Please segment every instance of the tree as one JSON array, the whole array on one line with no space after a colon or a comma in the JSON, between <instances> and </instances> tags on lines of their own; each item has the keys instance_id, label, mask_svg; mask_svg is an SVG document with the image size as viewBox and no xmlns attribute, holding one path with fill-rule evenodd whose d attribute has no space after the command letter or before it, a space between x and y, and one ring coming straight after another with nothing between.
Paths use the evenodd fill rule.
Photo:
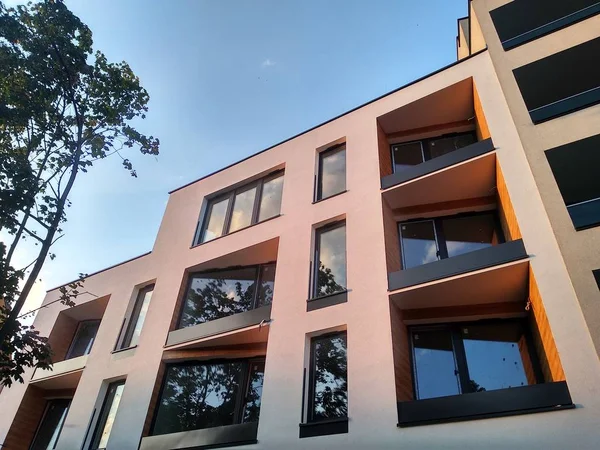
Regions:
<instances>
[{"instance_id":1,"label":"tree","mask_svg":"<svg viewBox=\"0 0 600 450\"><path fill-rule=\"evenodd\" d=\"M41 2L7 9L0 0L0 229L10 235L10 243L0 242L0 297L3 301L0 310L0 383L10 385L13 379L20 381L24 367L49 367L51 354L47 341L31 328L22 326L19 320L21 310L47 258L55 258L50 248L62 235L71 191L79 174L87 172L94 163L113 154L120 156L124 167L135 177L136 173L130 160L120 155L122 149L137 148L142 154L158 155L159 139L141 133L132 126L133 121L145 118L149 96L127 63L110 63L100 51L93 52L92 31L59 0ZM22 268L14 268L14 254L20 246L32 240L37 247L37 256L31 264ZM61 302L71 306L81 287L80 281L61 291Z\"/></svg>"}]
</instances>

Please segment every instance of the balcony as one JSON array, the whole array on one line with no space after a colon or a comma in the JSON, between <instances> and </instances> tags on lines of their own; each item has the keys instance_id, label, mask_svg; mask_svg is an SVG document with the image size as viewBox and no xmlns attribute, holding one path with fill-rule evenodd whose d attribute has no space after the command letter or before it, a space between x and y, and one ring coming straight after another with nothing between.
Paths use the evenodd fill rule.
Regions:
<instances>
[{"instance_id":1,"label":"balcony","mask_svg":"<svg viewBox=\"0 0 600 450\"><path fill-rule=\"evenodd\" d=\"M30 384L34 385L40 388L48 390L61 389L76 389L87 361L88 355L84 355L78 357L69 359L59 362L53 364L52 368L45 370L36 369L31 379Z\"/></svg>"},{"instance_id":2,"label":"balcony","mask_svg":"<svg viewBox=\"0 0 600 450\"><path fill-rule=\"evenodd\" d=\"M271 314L271 304L273 296L278 243L277 238L204 263L190 269L186 275L184 294L174 318L172 329L167 338L166 348L194 348L266 342Z\"/></svg>"}]
</instances>

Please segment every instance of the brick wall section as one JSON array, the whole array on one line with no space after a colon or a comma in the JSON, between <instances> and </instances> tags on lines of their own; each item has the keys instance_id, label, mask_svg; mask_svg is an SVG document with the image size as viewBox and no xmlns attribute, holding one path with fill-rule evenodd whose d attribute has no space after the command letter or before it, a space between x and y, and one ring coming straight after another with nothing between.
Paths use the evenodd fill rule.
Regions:
<instances>
[{"instance_id":1,"label":"brick wall section","mask_svg":"<svg viewBox=\"0 0 600 450\"><path fill-rule=\"evenodd\" d=\"M497 202L499 206L499 214L502 227L506 240L514 240L519 239L522 237L509 195L499 164L497 162L496 167Z\"/></svg>"},{"instance_id":2,"label":"brick wall section","mask_svg":"<svg viewBox=\"0 0 600 450\"><path fill-rule=\"evenodd\" d=\"M390 302L390 309L392 336L393 352L397 402L413 400L413 396L412 373L410 363L408 335L407 329L402 320L402 312Z\"/></svg>"},{"instance_id":3,"label":"brick wall section","mask_svg":"<svg viewBox=\"0 0 600 450\"><path fill-rule=\"evenodd\" d=\"M34 386L29 386L26 391L20 406L14 419L4 442L3 449L10 450L28 450L30 444L34 436L45 409L46 401L44 398L44 391Z\"/></svg>"},{"instance_id":4,"label":"brick wall section","mask_svg":"<svg viewBox=\"0 0 600 450\"><path fill-rule=\"evenodd\" d=\"M529 299L531 303L532 319L532 331L535 348L540 360L542 371L546 382L555 381L565 381L565 376L555 343L553 335L549 325L547 317L534 275L530 266L529 273Z\"/></svg>"},{"instance_id":5,"label":"brick wall section","mask_svg":"<svg viewBox=\"0 0 600 450\"><path fill-rule=\"evenodd\" d=\"M60 313L49 337L49 342L53 352L52 362L57 362L62 361L65 359L67 352L74 337L77 328L78 322L74 319L62 313Z\"/></svg>"},{"instance_id":6,"label":"brick wall section","mask_svg":"<svg viewBox=\"0 0 600 450\"><path fill-rule=\"evenodd\" d=\"M378 151L379 149L380 176L383 177L392 174L393 170L392 169L391 153L390 146L388 142L387 137L385 133L377 123Z\"/></svg>"},{"instance_id":7,"label":"brick wall section","mask_svg":"<svg viewBox=\"0 0 600 450\"><path fill-rule=\"evenodd\" d=\"M387 269L388 273L394 272L401 269L401 264L399 244L398 227L397 223L394 217L393 210L390 208L385 199L382 199L383 211L384 238L385 242Z\"/></svg>"}]
</instances>

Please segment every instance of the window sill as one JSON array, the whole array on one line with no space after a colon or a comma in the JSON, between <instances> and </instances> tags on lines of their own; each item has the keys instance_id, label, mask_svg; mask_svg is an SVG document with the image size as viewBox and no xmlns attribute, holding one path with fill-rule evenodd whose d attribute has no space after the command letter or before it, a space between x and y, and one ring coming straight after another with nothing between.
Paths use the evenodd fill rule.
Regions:
<instances>
[{"instance_id":1,"label":"window sill","mask_svg":"<svg viewBox=\"0 0 600 450\"><path fill-rule=\"evenodd\" d=\"M303 438L348 433L348 417L331 419L316 422L302 423L299 424L299 438Z\"/></svg>"},{"instance_id":2,"label":"window sill","mask_svg":"<svg viewBox=\"0 0 600 450\"><path fill-rule=\"evenodd\" d=\"M309 299L307 301L307 312L347 302L348 290L344 290L339 292Z\"/></svg>"},{"instance_id":3,"label":"window sill","mask_svg":"<svg viewBox=\"0 0 600 450\"><path fill-rule=\"evenodd\" d=\"M576 231L580 231L591 228L596 227L600 225L600 199L595 199L568 206L567 209L568 211Z\"/></svg>"},{"instance_id":4,"label":"window sill","mask_svg":"<svg viewBox=\"0 0 600 450\"><path fill-rule=\"evenodd\" d=\"M312 204L315 204L320 203L324 201L341 195L347 192L348 192L348 190L344 190L338 193L334 194L333 194L327 197L313 201Z\"/></svg>"},{"instance_id":5,"label":"window sill","mask_svg":"<svg viewBox=\"0 0 600 450\"><path fill-rule=\"evenodd\" d=\"M585 108L593 106L600 103L600 86L599 86L592 89L552 103L540 107L529 111L532 122L536 125L549 120L572 113Z\"/></svg>"},{"instance_id":6,"label":"window sill","mask_svg":"<svg viewBox=\"0 0 600 450\"><path fill-rule=\"evenodd\" d=\"M277 215L269 218L256 223L234 231L224 235L220 236L208 241L202 242L196 244L191 246L190 249L193 249L201 246L206 245L219 240L251 228L265 223L278 218L282 216L282 213Z\"/></svg>"},{"instance_id":7,"label":"window sill","mask_svg":"<svg viewBox=\"0 0 600 450\"><path fill-rule=\"evenodd\" d=\"M397 403L399 427L406 427L482 419L560 410L576 408L572 402L566 382L562 381L504 389L472 393Z\"/></svg>"},{"instance_id":8,"label":"window sill","mask_svg":"<svg viewBox=\"0 0 600 450\"><path fill-rule=\"evenodd\" d=\"M115 354L120 353L137 348L137 345L133 345L135 346L131 346L118 349L111 351L111 354Z\"/></svg>"}]
</instances>

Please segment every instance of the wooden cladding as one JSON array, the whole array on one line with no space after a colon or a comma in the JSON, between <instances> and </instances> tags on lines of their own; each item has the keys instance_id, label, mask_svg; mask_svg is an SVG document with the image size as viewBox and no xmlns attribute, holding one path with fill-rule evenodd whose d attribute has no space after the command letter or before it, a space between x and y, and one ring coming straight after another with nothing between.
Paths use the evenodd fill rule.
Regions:
<instances>
[{"instance_id":1,"label":"wooden cladding","mask_svg":"<svg viewBox=\"0 0 600 450\"><path fill-rule=\"evenodd\" d=\"M410 363L410 348L408 332L403 320L403 311L396 307L390 303L390 310L392 337L396 392L397 402L410 401L414 399L413 391L412 370Z\"/></svg>"},{"instance_id":2,"label":"wooden cladding","mask_svg":"<svg viewBox=\"0 0 600 450\"><path fill-rule=\"evenodd\" d=\"M3 449L12 450L28 450L44 412L47 402L44 396L45 392L41 389L34 386L28 386L3 444Z\"/></svg>"},{"instance_id":3,"label":"wooden cladding","mask_svg":"<svg viewBox=\"0 0 600 450\"><path fill-rule=\"evenodd\" d=\"M510 198L506 184L499 164L496 164L497 201L500 206L499 213L502 229L507 240L512 240L521 239L522 237L514 210Z\"/></svg>"},{"instance_id":4,"label":"wooden cladding","mask_svg":"<svg viewBox=\"0 0 600 450\"><path fill-rule=\"evenodd\" d=\"M475 84L473 82L473 92L474 106L475 118L476 132L478 140L482 140L490 138L491 136L481 103Z\"/></svg>"}]
</instances>

